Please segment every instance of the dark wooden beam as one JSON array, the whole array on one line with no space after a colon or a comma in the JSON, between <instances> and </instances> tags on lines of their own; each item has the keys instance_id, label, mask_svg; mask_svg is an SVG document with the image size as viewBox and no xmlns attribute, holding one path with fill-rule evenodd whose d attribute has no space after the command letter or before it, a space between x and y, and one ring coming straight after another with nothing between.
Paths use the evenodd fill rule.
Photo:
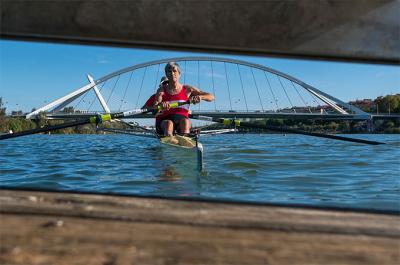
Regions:
<instances>
[{"instance_id":1,"label":"dark wooden beam","mask_svg":"<svg viewBox=\"0 0 400 265\"><path fill-rule=\"evenodd\" d=\"M398 64L400 60L399 22L400 2L395 0L370 0L334 1L330 0L270 1L230 1L200 0L196 1L182 0L170 1L154 0L120 1L104 0L37 0L33 1L21 0L1 0L1 18L0 36L5 39L30 40L112 46L184 50L256 55L263 56L278 56L315 59L357 61Z\"/></svg>"}]
</instances>

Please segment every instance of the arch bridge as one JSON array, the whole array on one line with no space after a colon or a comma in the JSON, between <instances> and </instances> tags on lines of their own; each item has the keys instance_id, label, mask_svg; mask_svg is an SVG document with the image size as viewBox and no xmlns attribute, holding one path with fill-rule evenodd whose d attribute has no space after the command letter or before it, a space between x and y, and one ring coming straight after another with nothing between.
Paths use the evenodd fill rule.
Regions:
<instances>
[{"instance_id":1,"label":"arch bridge","mask_svg":"<svg viewBox=\"0 0 400 265\"><path fill-rule=\"evenodd\" d=\"M302 119L329 119L364 120L371 119L371 115L294 77L271 68L261 65L233 59L214 57L182 57L158 60L131 66L114 72L95 80L88 74L88 84L26 115L26 118L34 118L41 112L47 112L48 118L73 118L100 113L107 113L140 108L158 87L160 78L163 76L165 64L172 61L177 62L181 69L181 83L192 85L215 95L215 102L203 102L192 107L192 113L201 115L230 118L279 118ZM137 118L152 117L148 115L142 115Z\"/></svg>"}]
</instances>

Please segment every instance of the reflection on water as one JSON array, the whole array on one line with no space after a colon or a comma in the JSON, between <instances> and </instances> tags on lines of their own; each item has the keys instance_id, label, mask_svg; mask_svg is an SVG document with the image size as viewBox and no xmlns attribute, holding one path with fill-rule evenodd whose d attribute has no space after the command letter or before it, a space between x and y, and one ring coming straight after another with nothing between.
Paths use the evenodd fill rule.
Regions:
<instances>
[{"instance_id":1,"label":"reflection on water","mask_svg":"<svg viewBox=\"0 0 400 265\"><path fill-rule=\"evenodd\" d=\"M358 135L359 138L388 142L386 145L372 146L294 135L246 135L236 134L204 137L200 140L204 146L205 171L198 174L197 167L196 154L176 148L162 148L157 140L123 135L36 135L0 141L0 180L2 186L64 190L70 190L124 194L137 194L163 196L212 198L233 200L283 203L400 210L400 160L400 135Z\"/></svg>"},{"instance_id":2,"label":"reflection on water","mask_svg":"<svg viewBox=\"0 0 400 265\"><path fill-rule=\"evenodd\" d=\"M182 177L178 172L173 166L169 166L169 167L164 168L161 173L158 177L161 181L178 181L182 179Z\"/></svg>"}]
</instances>

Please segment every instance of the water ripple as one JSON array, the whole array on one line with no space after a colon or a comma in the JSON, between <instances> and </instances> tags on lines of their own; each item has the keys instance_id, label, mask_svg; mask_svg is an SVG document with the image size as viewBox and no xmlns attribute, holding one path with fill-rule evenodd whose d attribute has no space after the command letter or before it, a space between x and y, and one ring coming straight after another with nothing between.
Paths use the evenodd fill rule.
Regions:
<instances>
[{"instance_id":1,"label":"water ripple","mask_svg":"<svg viewBox=\"0 0 400 265\"><path fill-rule=\"evenodd\" d=\"M386 142L386 145L372 146L294 135L249 135L235 134L201 138L205 151L204 157L206 170L199 174L196 170L195 157L186 155L178 150L168 150L161 148L156 140L122 135L37 135L0 141L0 186L116 193L210 198L246 201L292 203L315 205L400 210L400 160L400 135L351 135L355 137Z\"/></svg>"}]
</instances>

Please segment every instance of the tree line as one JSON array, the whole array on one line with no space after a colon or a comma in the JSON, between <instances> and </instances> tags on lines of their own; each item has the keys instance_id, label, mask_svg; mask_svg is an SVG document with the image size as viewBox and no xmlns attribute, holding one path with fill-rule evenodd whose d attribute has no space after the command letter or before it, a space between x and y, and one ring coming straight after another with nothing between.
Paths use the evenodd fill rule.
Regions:
<instances>
[{"instance_id":1,"label":"tree line","mask_svg":"<svg viewBox=\"0 0 400 265\"><path fill-rule=\"evenodd\" d=\"M63 121L59 120L50 120L46 118L46 113L44 112L40 113L36 119L32 120L26 119L22 117L6 117L6 108L2 106L4 106L2 98L0 96L0 133L17 132L38 128L41 128L47 126L51 126L63 123ZM52 131L52 134L95 134L99 132L94 124L88 124ZM106 122L102 124L102 127L106 128L110 128L125 129L129 127L123 123L113 122ZM14 115L21 115L23 111L14 111ZM71 108L67 108L66 111L70 112Z\"/></svg>"},{"instance_id":2,"label":"tree line","mask_svg":"<svg viewBox=\"0 0 400 265\"><path fill-rule=\"evenodd\" d=\"M314 120L304 120L282 119L260 119L251 122L260 127L272 126L283 127L299 130L313 132L336 134L340 133L343 134L351 134L374 133L383 133L394 134L400 133L400 122L388 120L379 122L375 121L372 125L364 121L346 121L342 120L338 121ZM237 127L239 132L248 133L269 133L267 129L258 128L258 129L242 127ZM206 128L211 130L226 128L226 126L219 124L214 124Z\"/></svg>"},{"instance_id":3,"label":"tree line","mask_svg":"<svg viewBox=\"0 0 400 265\"><path fill-rule=\"evenodd\" d=\"M366 112L371 113L400 113L400 94L394 94L396 95L391 95L381 96L377 98L373 101L375 103L368 106L363 105L357 106Z\"/></svg>"}]
</instances>

